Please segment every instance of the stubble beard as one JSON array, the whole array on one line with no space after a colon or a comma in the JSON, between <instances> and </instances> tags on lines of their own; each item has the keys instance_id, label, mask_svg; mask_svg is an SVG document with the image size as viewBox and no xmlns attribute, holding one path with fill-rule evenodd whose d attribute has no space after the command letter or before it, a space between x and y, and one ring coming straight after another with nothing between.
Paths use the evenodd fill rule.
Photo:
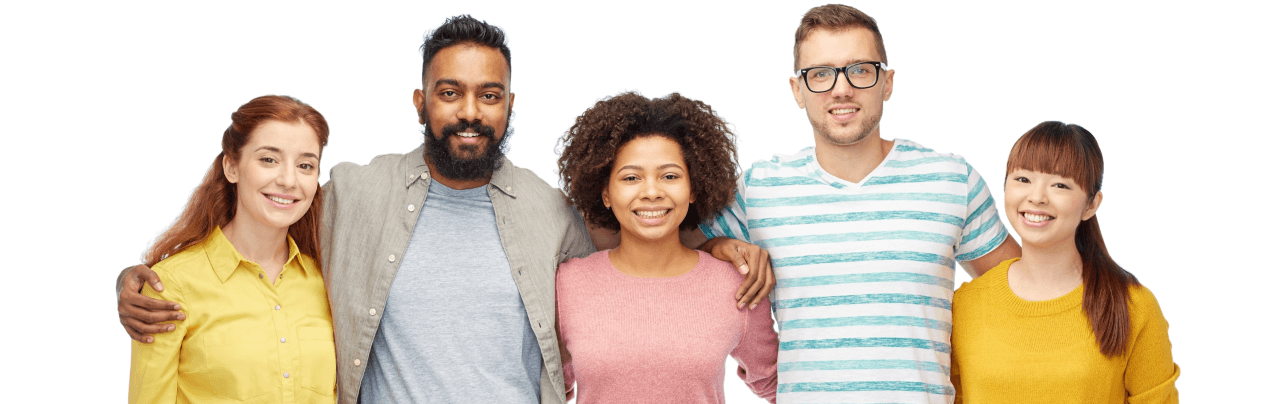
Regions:
<instances>
[{"instance_id":1,"label":"stubble beard","mask_svg":"<svg viewBox=\"0 0 1288 404\"><path fill-rule=\"evenodd\" d=\"M860 123L858 134L852 138L846 139L835 136L825 122L819 122L809 115L809 120L816 133L823 137L828 143L839 146L847 146L856 144L861 142L868 138L879 127L879 123L882 116L882 111L879 106L875 114L864 118ZM829 114L825 110L823 114Z\"/></svg>"},{"instance_id":2,"label":"stubble beard","mask_svg":"<svg viewBox=\"0 0 1288 404\"><path fill-rule=\"evenodd\" d=\"M441 137L433 135L433 124L422 109L421 116L426 123L423 132L425 139L424 155L427 161L432 162L436 172L446 178L459 181L477 180L487 178L496 170L500 168L512 130L509 126L512 110L507 118L498 139L495 129L476 121L472 123L463 121L442 126L439 131ZM485 149L472 158L457 155L450 142L450 137L470 129L482 137L487 137L488 141ZM481 146L474 145L459 147L457 151L474 152Z\"/></svg>"}]
</instances>

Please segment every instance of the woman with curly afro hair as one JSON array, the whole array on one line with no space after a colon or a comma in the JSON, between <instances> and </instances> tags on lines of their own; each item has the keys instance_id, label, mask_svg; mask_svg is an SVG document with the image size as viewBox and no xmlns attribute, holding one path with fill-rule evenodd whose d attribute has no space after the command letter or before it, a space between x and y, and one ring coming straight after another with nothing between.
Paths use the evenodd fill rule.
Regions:
<instances>
[{"instance_id":1,"label":"woman with curly afro hair","mask_svg":"<svg viewBox=\"0 0 1288 404\"><path fill-rule=\"evenodd\" d=\"M675 94L652 100L630 92L600 101L580 116L562 139L563 151L559 163L564 190L591 226L620 232L621 243L615 248L561 264L556 275L557 316L568 399L573 397L575 383L582 402L674 402L707 403L723 402L724 358L731 356L739 363L738 374L753 392L771 402L775 401L777 342L768 304L743 310L728 301L729 293L738 289L743 280L732 264L682 245L679 231L692 229L732 201L738 175L734 138L727 125L707 104Z\"/></svg>"}]
</instances>

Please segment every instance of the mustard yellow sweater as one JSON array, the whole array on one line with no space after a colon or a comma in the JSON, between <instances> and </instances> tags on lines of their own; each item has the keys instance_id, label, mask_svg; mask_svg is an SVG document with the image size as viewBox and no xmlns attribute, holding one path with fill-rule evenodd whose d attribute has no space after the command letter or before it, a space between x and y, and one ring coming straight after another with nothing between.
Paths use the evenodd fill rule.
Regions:
<instances>
[{"instance_id":1,"label":"mustard yellow sweater","mask_svg":"<svg viewBox=\"0 0 1288 404\"><path fill-rule=\"evenodd\" d=\"M955 293L953 309L952 358L951 375L958 403L1178 403L1178 393L1174 383L1180 373L1172 358L1167 323L1153 294L1143 286L1131 289L1131 332L1125 355L1110 358L1102 355L1082 308L1082 286L1059 298L1036 302L1023 300L1014 294L1008 283L1009 265L1019 259L1004 261L979 278L963 284Z\"/></svg>"}]
</instances>

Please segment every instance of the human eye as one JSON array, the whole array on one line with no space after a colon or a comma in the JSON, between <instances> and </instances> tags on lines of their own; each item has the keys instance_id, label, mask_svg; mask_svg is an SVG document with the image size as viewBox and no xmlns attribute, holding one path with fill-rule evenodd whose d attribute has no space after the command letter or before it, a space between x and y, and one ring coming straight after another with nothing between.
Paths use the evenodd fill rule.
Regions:
<instances>
[{"instance_id":1,"label":"human eye","mask_svg":"<svg viewBox=\"0 0 1288 404\"><path fill-rule=\"evenodd\" d=\"M442 98L451 99L459 98L460 94L458 91L449 89L439 92L439 94Z\"/></svg>"},{"instance_id":2,"label":"human eye","mask_svg":"<svg viewBox=\"0 0 1288 404\"><path fill-rule=\"evenodd\" d=\"M1013 178L1014 181L1022 183L1030 183L1030 181L1027 177L1021 176L1017 176Z\"/></svg>"},{"instance_id":3,"label":"human eye","mask_svg":"<svg viewBox=\"0 0 1288 404\"><path fill-rule=\"evenodd\" d=\"M847 74L860 76L867 75L872 73L872 65L865 63L861 63L859 64L851 65L847 70Z\"/></svg>"},{"instance_id":4,"label":"human eye","mask_svg":"<svg viewBox=\"0 0 1288 404\"><path fill-rule=\"evenodd\" d=\"M314 165L310 163L301 163L298 167L306 171L311 171L314 167Z\"/></svg>"},{"instance_id":5,"label":"human eye","mask_svg":"<svg viewBox=\"0 0 1288 404\"><path fill-rule=\"evenodd\" d=\"M670 180L676 180L681 178L680 174L674 173L668 173L663 175L663 179Z\"/></svg>"},{"instance_id":6,"label":"human eye","mask_svg":"<svg viewBox=\"0 0 1288 404\"><path fill-rule=\"evenodd\" d=\"M1064 183L1057 183L1053 185L1055 186L1055 187L1063 189L1072 189L1070 186Z\"/></svg>"},{"instance_id":7,"label":"human eye","mask_svg":"<svg viewBox=\"0 0 1288 404\"><path fill-rule=\"evenodd\" d=\"M641 178L636 175L632 174L630 174L623 177L622 178L623 182L624 181L630 182L637 181Z\"/></svg>"},{"instance_id":8,"label":"human eye","mask_svg":"<svg viewBox=\"0 0 1288 404\"><path fill-rule=\"evenodd\" d=\"M813 79L826 79L830 78L834 75L834 71L830 68L822 67L815 67L817 68L812 68L807 72L809 77Z\"/></svg>"},{"instance_id":9,"label":"human eye","mask_svg":"<svg viewBox=\"0 0 1288 404\"><path fill-rule=\"evenodd\" d=\"M264 156L259 159L262 163L271 164L276 163L276 159L272 157L268 156Z\"/></svg>"}]
</instances>

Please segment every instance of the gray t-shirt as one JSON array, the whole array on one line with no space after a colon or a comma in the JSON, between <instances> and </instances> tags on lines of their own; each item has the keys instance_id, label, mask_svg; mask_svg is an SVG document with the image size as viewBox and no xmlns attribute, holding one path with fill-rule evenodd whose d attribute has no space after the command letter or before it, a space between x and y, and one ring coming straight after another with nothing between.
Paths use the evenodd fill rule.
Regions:
<instances>
[{"instance_id":1,"label":"gray t-shirt","mask_svg":"<svg viewBox=\"0 0 1288 404\"><path fill-rule=\"evenodd\" d=\"M395 276L373 345L360 392L361 403L538 403L540 393L541 353L527 316L500 240L492 204L485 187L457 190L432 181L403 260Z\"/></svg>"}]
</instances>

